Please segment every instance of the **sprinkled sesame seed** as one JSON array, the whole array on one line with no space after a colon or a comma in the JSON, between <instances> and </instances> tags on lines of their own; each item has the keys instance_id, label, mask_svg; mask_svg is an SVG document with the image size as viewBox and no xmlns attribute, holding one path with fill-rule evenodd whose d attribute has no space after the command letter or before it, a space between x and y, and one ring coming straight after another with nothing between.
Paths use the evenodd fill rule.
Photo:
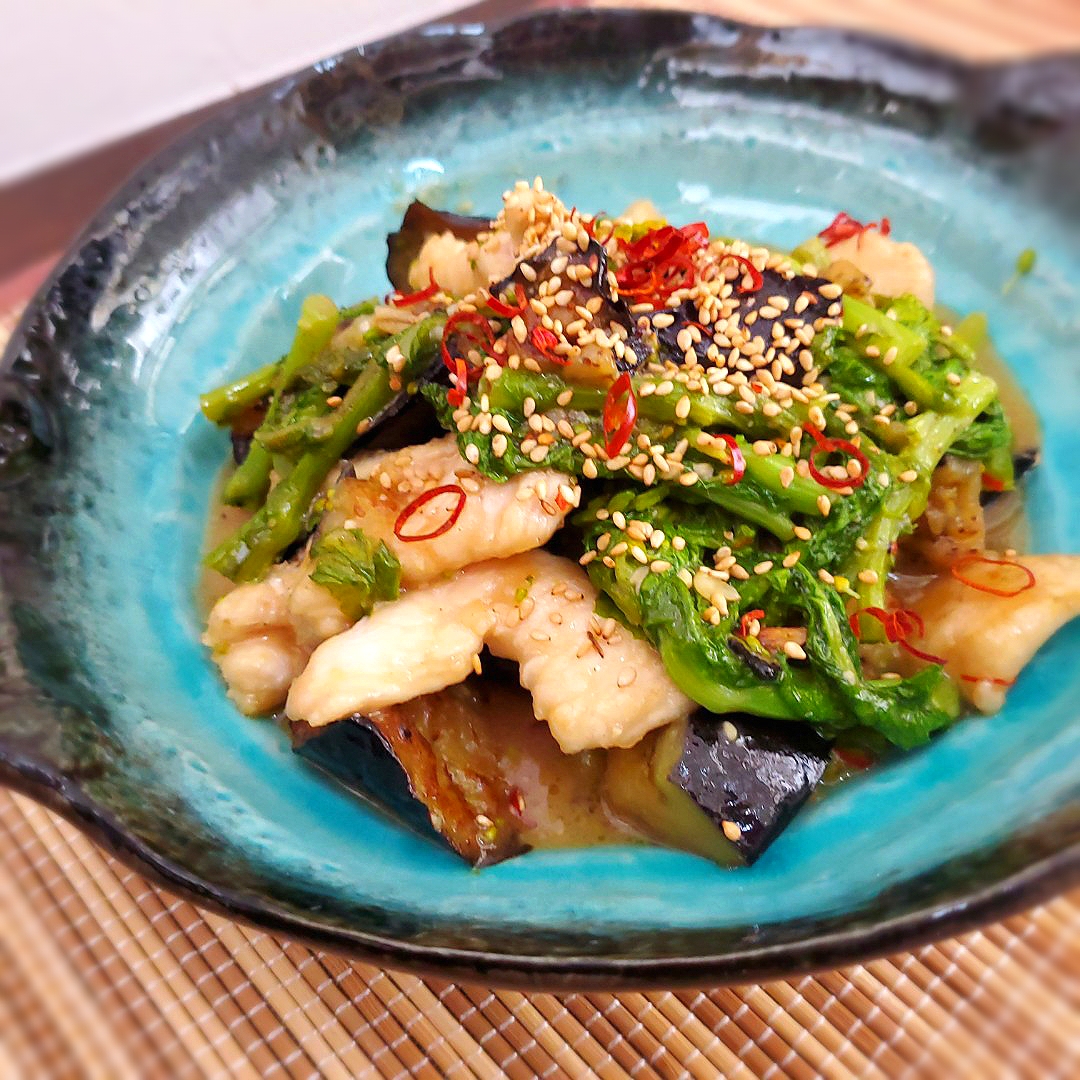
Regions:
<instances>
[{"instance_id":1,"label":"sprinkled sesame seed","mask_svg":"<svg viewBox=\"0 0 1080 1080\"><path fill-rule=\"evenodd\" d=\"M627 524L625 517L621 511L614 511L611 516L611 519L614 525L621 530L625 531Z\"/></svg>"},{"instance_id":2,"label":"sprinkled sesame seed","mask_svg":"<svg viewBox=\"0 0 1080 1080\"><path fill-rule=\"evenodd\" d=\"M492 439L492 452L496 458L500 458L504 456L508 448L508 441L505 433L499 432Z\"/></svg>"},{"instance_id":3,"label":"sprinkled sesame seed","mask_svg":"<svg viewBox=\"0 0 1080 1080\"><path fill-rule=\"evenodd\" d=\"M678 483L683 486L690 486L696 483L699 478L697 473L691 470L690 470L680 474Z\"/></svg>"},{"instance_id":4,"label":"sprinkled sesame seed","mask_svg":"<svg viewBox=\"0 0 1080 1080\"><path fill-rule=\"evenodd\" d=\"M963 381L961 376L955 372L950 372L945 376L950 385L955 386L959 386Z\"/></svg>"},{"instance_id":5,"label":"sprinkled sesame seed","mask_svg":"<svg viewBox=\"0 0 1080 1080\"><path fill-rule=\"evenodd\" d=\"M573 390L569 388L559 394L556 399L557 404L564 407L570 404L573 398Z\"/></svg>"},{"instance_id":6,"label":"sprinkled sesame seed","mask_svg":"<svg viewBox=\"0 0 1080 1080\"><path fill-rule=\"evenodd\" d=\"M822 516L826 517L829 515L831 508L831 501L828 496L821 494L817 500L817 507Z\"/></svg>"},{"instance_id":7,"label":"sprinkled sesame seed","mask_svg":"<svg viewBox=\"0 0 1080 1080\"><path fill-rule=\"evenodd\" d=\"M683 396L676 404L674 411L676 416L680 419L685 419L689 416L691 409L691 399L687 396Z\"/></svg>"},{"instance_id":8,"label":"sprinkled sesame seed","mask_svg":"<svg viewBox=\"0 0 1080 1080\"><path fill-rule=\"evenodd\" d=\"M675 536L672 540L672 547L677 551L683 551L686 546L686 542L684 538L680 536Z\"/></svg>"},{"instance_id":9,"label":"sprinkled sesame seed","mask_svg":"<svg viewBox=\"0 0 1080 1080\"><path fill-rule=\"evenodd\" d=\"M801 645L794 641L789 640L784 643L783 650L786 656L792 659L798 660L802 660L806 659L806 655L805 651Z\"/></svg>"},{"instance_id":10,"label":"sprinkled sesame seed","mask_svg":"<svg viewBox=\"0 0 1080 1080\"><path fill-rule=\"evenodd\" d=\"M798 563L801 557L802 553L801 551L792 551L783 559L782 566L785 568L789 569Z\"/></svg>"},{"instance_id":11,"label":"sprinkled sesame seed","mask_svg":"<svg viewBox=\"0 0 1080 1080\"><path fill-rule=\"evenodd\" d=\"M597 556L597 552L593 550L588 551L578 560L580 565L585 566L592 562Z\"/></svg>"},{"instance_id":12,"label":"sprinkled sesame seed","mask_svg":"<svg viewBox=\"0 0 1080 1080\"><path fill-rule=\"evenodd\" d=\"M881 355L879 347L873 344L866 346L865 355L871 358L877 358Z\"/></svg>"},{"instance_id":13,"label":"sprinkled sesame seed","mask_svg":"<svg viewBox=\"0 0 1080 1080\"><path fill-rule=\"evenodd\" d=\"M824 583L828 585L832 585L835 583L835 579L831 573L825 569L822 568L818 570L818 578Z\"/></svg>"},{"instance_id":14,"label":"sprinkled sesame seed","mask_svg":"<svg viewBox=\"0 0 1080 1080\"><path fill-rule=\"evenodd\" d=\"M848 669L843 672L842 677L843 681L849 685L854 685L857 681L857 676L853 670Z\"/></svg>"},{"instance_id":15,"label":"sprinkled sesame seed","mask_svg":"<svg viewBox=\"0 0 1080 1080\"><path fill-rule=\"evenodd\" d=\"M772 570L774 563L770 560L763 560L754 566L753 572L758 575L762 575L767 573Z\"/></svg>"},{"instance_id":16,"label":"sprinkled sesame seed","mask_svg":"<svg viewBox=\"0 0 1080 1080\"><path fill-rule=\"evenodd\" d=\"M630 548L630 554L635 560L644 565L648 564L649 560L648 556L640 546L635 545Z\"/></svg>"},{"instance_id":17,"label":"sprinkled sesame seed","mask_svg":"<svg viewBox=\"0 0 1080 1080\"><path fill-rule=\"evenodd\" d=\"M536 402L531 396L525 398L523 404L523 415L527 418L531 417L534 413L536 408Z\"/></svg>"},{"instance_id":18,"label":"sprinkled sesame seed","mask_svg":"<svg viewBox=\"0 0 1080 1080\"><path fill-rule=\"evenodd\" d=\"M914 483L918 478L918 472L913 469L909 469L902 472L897 476L899 480L904 483Z\"/></svg>"},{"instance_id":19,"label":"sprinkled sesame seed","mask_svg":"<svg viewBox=\"0 0 1080 1080\"><path fill-rule=\"evenodd\" d=\"M527 454L530 460L535 463L539 463L545 459L549 451L548 446L537 446Z\"/></svg>"},{"instance_id":20,"label":"sprinkled sesame seed","mask_svg":"<svg viewBox=\"0 0 1080 1080\"><path fill-rule=\"evenodd\" d=\"M469 443L465 449L465 457L470 463L474 465L478 464L480 455L478 447L474 443Z\"/></svg>"},{"instance_id":21,"label":"sprinkled sesame seed","mask_svg":"<svg viewBox=\"0 0 1080 1080\"><path fill-rule=\"evenodd\" d=\"M585 477L589 479L596 479L598 475L598 469L594 461L590 458L586 458L582 466L582 472Z\"/></svg>"},{"instance_id":22,"label":"sprinkled sesame seed","mask_svg":"<svg viewBox=\"0 0 1080 1080\"><path fill-rule=\"evenodd\" d=\"M793 527L793 533L799 540L808 541L811 539L812 535L811 531L804 526L798 525Z\"/></svg>"},{"instance_id":23,"label":"sprinkled sesame seed","mask_svg":"<svg viewBox=\"0 0 1080 1080\"><path fill-rule=\"evenodd\" d=\"M722 730L725 737L730 741L735 741L738 736L738 731L734 724L729 721L725 720L722 725Z\"/></svg>"},{"instance_id":24,"label":"sprinkled sesame seed","mask_svg":"<svg viewBox=\"0 0 1080 1080\"><path fill-rule=\"evenodd\" d=\"M649 564L650 571L657 574L665 572L671 569L672 565L669 561L660 559L654 560Z\"/></svg>"},{"instance_id":25,"label":"sprinkled sesame seed","mask_svg":"<svg viewBox=\"0 0 1080 1080\"><path fill-rule=\"evenodd\" d=\"M858 580L866 584L876 584L879 579L877 572L871 569L864 569L857 574Z\"/></svg>"},{"instance_id":26,"label":"sprinkled sesame seed","mask_svg":"<svg viewBox=\"0 0 1080 1080\"><path fill-rule=\"evenodd\" d=\"M737 842L741 839L742 831L738 824L732 821L726 819L722 821L722 830L726 838L733 843Z\"/></svg>"}]
</instances>

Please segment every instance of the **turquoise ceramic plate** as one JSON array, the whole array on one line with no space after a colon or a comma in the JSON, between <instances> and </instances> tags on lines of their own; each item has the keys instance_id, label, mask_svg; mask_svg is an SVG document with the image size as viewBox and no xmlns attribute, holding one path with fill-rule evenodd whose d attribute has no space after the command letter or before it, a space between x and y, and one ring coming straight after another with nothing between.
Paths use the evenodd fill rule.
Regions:
<instances>
[{"instance_id":1,"label":"turquoise ceramic plate","mask_svg":"<svg viewBox=\"0 0 1080 1080\"><path fill-rule=\"evenodd\" d=\"M242 718L230 705L202 647L194 596L204 510L225 442L196 412L199 391L281 352L304 294L317 289L345 302L384 289L384 238L413 196L455 209L490 210L512 178L540 174L572 204L613 210L646 195L677 220L707 219L716 229L785 246L824 226L839 207L865 219L887 214L934 259L946 303L989 312L991 329L1046 424L1046 460L1027 488L1037 550L1076 551L1080 506L1073 440L1080 411L1076 342L1080 334L1079 63L1071 59L979 70L828 31L766 31L690 15L576 11L543 15L500 28L432 28L351 52L271 87L155 159L103 210L30 307L4 362L0 515L5 599L0 627L0 775L74 818L144 871L235 915L394 965L549 986L740 980L841 962L955 930L1032 901L1077 877L1080 860L1079 624L1055 637L1025 673L1001 716L964 722L929 746L811 806L751 870L726 871L684 854L640 847L536 852L480 873L381 817L295 759L276 727ZM1003 296L1019 250L1037 248L1038 270Z\"/></svg>"}]
</instances>

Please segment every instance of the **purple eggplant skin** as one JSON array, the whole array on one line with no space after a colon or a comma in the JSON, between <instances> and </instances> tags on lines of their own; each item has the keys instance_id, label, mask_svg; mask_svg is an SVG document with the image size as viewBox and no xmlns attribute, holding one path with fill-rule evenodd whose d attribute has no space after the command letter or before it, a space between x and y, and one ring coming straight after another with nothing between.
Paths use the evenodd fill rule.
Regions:
<instances>
[{"instance_id":1,"label":"purple eggplant skin","mask_svg":"<svg viewBox=\"0 0 1080 1080\"><path fill-rule=\"evenodd\" d=\"M656 353L656 333L646 322L644 331L624 300L614 298L608 279L608 258L604 247L594 238L583 251L577 248L571 252L562 252L554 241L542 252L527 261L533 273L532 278L523 274L520 262L511 274L491 286L492 295L515 297L517 288L521 288L526 299L537 298L541 284L553 277L550 264L557 258L565 258L568 265L581 265L588 268L593 282L587 286L561 273L561 286L574 294L573 305L583 306L598 296L603 304L594 314L593 324L606 329L617 323L626 330L626 341L636 360L616 359L616 368L620 371L635 371Z\"/></svg>"},{"instance_id":2,"label":"purple eggplant skin","mask_svg":"<svg viewBox=\"0 0 1080 1080\"><path fill-rule=\"evenodd\" d=\"M432 826L430 816L422 804L414 798L408 776L377 728L364 722L363 717L352 717L315 730L302 722L291 722L288 730L297 754L370 804L374 805L411 830L434 840L442 839Z\"/></svg>"},{"instance_id":3,"label":"purple eggplant skin","mask_svg":"<svg viewBox=\"0 0 1080 1080\"><path fill-rule=\"evenodd\" d=\"M830 744L805 725L736 715L720 717L700 710L686 724L681 751L669 774L669 781L689 796L699 809L731 839L736 825L740 833L733 843L747 864L752 864L784 829L821 780L830 759Z\"/></svg>"},{"instance_id":4,"label":"purple eggplant skin","mask_svg":"<svg viewBox=\"0 0 1080 1080\"><path fill-rule=\"evenodd\" d=\"M409 281L409 271L428 236L441 234L448 231L460 239L470 241L491 226L487 218L460 215L434 209L419 201L413 201L407 209L399 229L387 237L388 256L386 262L387 275L394 288L403 294L412 291Z\"/></svg>"}]
</instances>

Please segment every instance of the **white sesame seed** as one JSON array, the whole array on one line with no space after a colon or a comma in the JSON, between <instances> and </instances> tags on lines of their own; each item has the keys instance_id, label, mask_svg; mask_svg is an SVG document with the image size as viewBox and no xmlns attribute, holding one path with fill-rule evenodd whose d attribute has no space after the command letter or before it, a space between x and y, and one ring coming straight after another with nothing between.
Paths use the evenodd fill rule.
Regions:
<instances>
[{"instance_id":1,"label":"white sesame seed","mask_svg":"<svg viewBox=\"0 0 1080 1080\"><path fill-rule=\"evenodd\" d=\"M783 650L786 656L792 659L801 660L806 659L806 654L801 645L794 641L788 641L784 643Z\"/></svg>"},{"instance_id":2,"label":"white sesame seed","mask_svg":"<svg viewBox=\"0 0 1080 1080\"><path fill-rule=\"evenodd\" d=\"M480 455L478 447L474 443L469 443L465 449L465 457L470 463L474 465L478 464Z\"/></svg>"},{"instance_id":3,"label":"white sesame seed","mask_svg":"<svg viewBox=\"0 0 1080 1080\"><path fill-rule=\"evenodd\" d=\"M683 396L676 404L674 411L676 416L680 419L685 419L689 416L691 409L691 399L687 396Z\"/></svg>"},{"instance_id":4,"label":"white sesame seed","mask_svg":"<svg viewBox=\"0 0 1080 1080\"><path fill-rule=\"evenodd\" d=\"M762 575L768 573L773 567L773 562L770 560L763 560L754 566L753 572L758 575Z\"/></svg>"},{"instance_id":5,"label":"white sesame seed","mask_svg":"<svg viewBox=\"0 0 1080 1080\"><path fill-rule=\"evenodd\" d=\"M871 569L864 569L857 574L858 579L865 584L875 584L878 580L878 576L877 572Z\"/></svg>"},{"instance_id":6,"label":"white sesame seed","mask_svg":"<svg viewBox=\"0 0 1080 1080\"><path fill-rule=\"evenodd\" d=\"M904 483L914 483L918 478L918 472L913 469L909 469L902 472L897 476L899 480Z\"/></svg>"},{"instance_id":7,"label":"white sesame seed","mask_svg":"<svg viewBox=\"0 0 1080 1080\"><path fill-rule=\"evenodd\" d=\"M589 479L596 479L598 475L598 469L594 461L590 458L586 458L582 466L582 472L585 477Z\"/></svg>"},{"instance_id":8,"label":"white sesame seed","mask_svg":"<svg viewBox=\"0 0 1080 1080\"><path fill-rule=\"evenodd\" d=\"M505 433L499 432L492 439L492 452L496 458L500 458L504 456L508 447L508 441Z\"/></svg>"},{"instance_id":9,"label":"white sesame seed","mask_svg":"<svg viewBox=\"0 0 1080 1080\"><path fill-rule=\"evenodd\" d=\"M828 517L831 509L831 501L828 496L821 494L817 500L817 507L822 516Z\"/></svg>"},{"instance_id":10,"label":"white sesame seed","mask_svg":"<svg viewBox=\"0 0 1080 1080\"><path fill-rule=\"evenodd\" d=\"M741 839L742 831L738 824L732 821L726 819L722 821L722 830L726 838L733 843L737 842Z\"/></svg>"}]
</instances>

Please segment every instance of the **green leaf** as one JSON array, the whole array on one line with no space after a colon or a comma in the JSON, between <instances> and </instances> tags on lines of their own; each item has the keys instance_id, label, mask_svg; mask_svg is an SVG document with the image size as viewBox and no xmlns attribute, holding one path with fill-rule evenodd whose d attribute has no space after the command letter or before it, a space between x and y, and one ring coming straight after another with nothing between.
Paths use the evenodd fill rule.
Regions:
<instances>
[{"instance_id":1,"label":"green leaf","mask_svg":"<svg viewBox=\"0 0 1080 1080\"><path fill-rule=\"evenodd\" d=\"M368 615L376 602L396 599L400 590L400 562L383 541L375 542L359 529L335 529L319 538L312 547L313 570L310 575L311 580L327 589L333 596L346 616L354 621Z\"/></svg>"}]
</instances>

